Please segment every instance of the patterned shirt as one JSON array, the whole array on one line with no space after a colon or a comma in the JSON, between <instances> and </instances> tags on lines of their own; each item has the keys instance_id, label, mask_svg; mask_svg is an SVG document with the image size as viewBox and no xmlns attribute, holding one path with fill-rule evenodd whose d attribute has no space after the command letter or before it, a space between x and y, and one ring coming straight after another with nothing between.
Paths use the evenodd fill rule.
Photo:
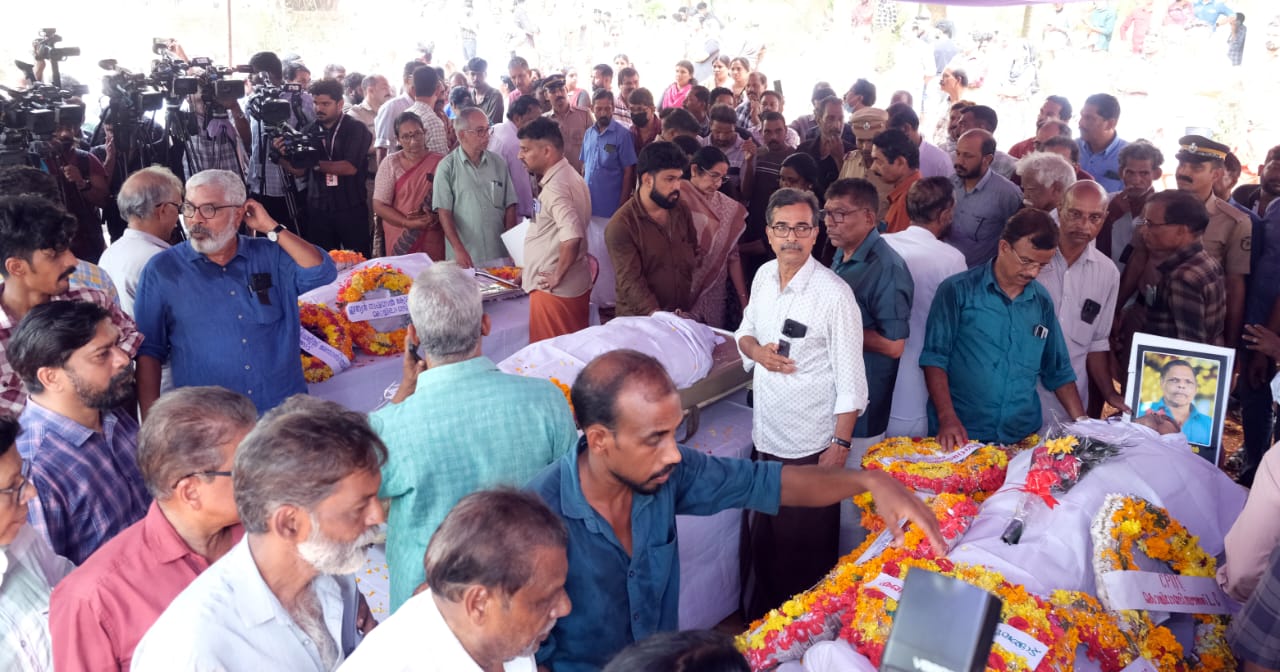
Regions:
<instances>
[{"instance_id":1,"label":"patterned shirt","mask_svg":"<svg viewBox=\"0 0 1280 672\"><path fill-rule=\"evenodd\" d=\"M285 194L285 182L284 171L279 165L263 155L263 140L271 141L264 136L262 125L255 116L250 115L251 153L247 178L249 194L281 197ZM300 92L300 101L301 117L291 111L288 123L293 128L300 129L315 118L314 100L308 92Z\"/></svg>"},{"instance_id":2,"label":"patterned shirt","mask_svg":"<svg viewBox=\"0 0 1280 672\"><path fill-rule=\"evenodd\" d=\"M1144 299L1148 308L1146 323L1142 331L1156 335L1212 345L1223 345L1226 305L1225 277L1221 264L1206 251L1199 241L1177 251L1156 268L1161 280L1155 285L1148 285L1144 290Z\"/></svg>"},{"instance_id":3,"label":"patterned shirt","mask_svg":"<svg viewBox=\"0 0 1280 672\"><path fill-rule=\"evenodd\" d=\"M1271 552L1269 563L1255 591L1238 614L1233 618L1227 634L1228 640L1236 657L1241 660L1250 662L1265 670L1280 667L1280 546Z\"/></svg>"},{"instance_id":4,"label":"patterned shirt","mask_svg":"<svg viewBox=\"0 0 1280 672\"><path fill-rule=\"evenodd\" d=\"M423 554L432 535L456 502L470 492L502 484L521 486L572 448L578 434L563 394L548 381L502 373L484 356L433 368L419 374L417 391L402 403L383 408L370 416L371 424L387 444L388 452L379 497L390 499L387 554L390 569L391 609L397 610L424 580Z\"/></svg>"},{"instance_id":5,"label":"patterned shirt","mask_svg":"<svg viewBox=\"0 0 1280 672\"><path fill-rule=\"evenodd\" d=\"M862 318L852 290L845 280L810 257L785 287L781 288L777 259L766 263L757 272L742 322L734 337L736 342L751 335L762 345L789 340L790 358L796 361L796 371L788 374L765 370L743 353L744 368L753 373L755 407L752 436L757 449L770 455L791 459L809 456L828 448L837 414L865 411L868 403L868 389L863 359ZM788 319L806 326L804 336L784 336L781 331Z\"/></svg>"},{"instance_id":6,"label":"patterned shirt","mask_svg":"<svg viewBox=\"0 0 1280 672\"><path fill-rule=\"evenodd\" d=\"M138 422L120 409L102 412L102 432L95 431L44 407L33 399L18 417L22 430L16 441L19 454L30 463L30 479L38 494L30 503L28 519L35 530L47 539L55 552L79 564L101 545L144 516L151 500L136 462Z\"/></svg>"},{"instance_id":7,"label":"patterned shirt","mask_svg":"<svg viewBox=\"0 0 1280 672\"><path fill-rule=\"evenodd\" d=\"M6 310L0 308L0 412L7 413L15 417L21 413L27 401L27 393L21 379L13 368L7 357L7 344L18 323ZM74 287L62 294L50 297L50 301L76 300L92 302L109 309L111 323L119 330L120 338L118 345L132 357L136 355L143 338L131 317L123 312L117 301L110 299L104 292L87 287Z\"/></svg>"},{"instance_id":8,"label":"patterned shirt","mask_svg":"<svg viewBox=\"0 0 1280 672\"><path fill-rule=\"evenodd\" d=\"M55 554L46 540L25 524L11 543L0 548L0 633L0 669L12 672L42 672L54 669L51 657L50 630L47 617L52 589L74 566L70 561Z\"/></svg>"},{"instance_id":9,"label":"patterned shirt","mask_svg":"<svg viewBox=\"0 0 1280 672\"><path fill-rule=\"evenodd\" d=\"M374 148L386 148L390 150L398 147L398 141L394 133L395 119L414 104L415 100L405 95L400 95L385 102L379 110L375 118L374 143Z\"/></svg>"},{"instance_id":10,"label":"patterned shirt","mask_svg":"<svg viewBox=\"0 0 1280 672\"><path fill-rule=\"evenodd\" d=\"M70 287L75 288L89 288L104 292L116 305L121 305L121 298L113 278L103 267L84 260L79 260L75 270L69 279Z\"/></svg>"},{"instance_id":11,"label":"patterned shirt","mask_svg":"<svg viewBox=\"0 0 1280 672\"><path fill-rule=\"evenodd\" d=\"M441 154L448 154L450 150L447 133L444 123L433 109L420 102L415 102L406 110L415 114L421 119L424 129L426 146L429 151Z\"/></svg>"}]
</instances>

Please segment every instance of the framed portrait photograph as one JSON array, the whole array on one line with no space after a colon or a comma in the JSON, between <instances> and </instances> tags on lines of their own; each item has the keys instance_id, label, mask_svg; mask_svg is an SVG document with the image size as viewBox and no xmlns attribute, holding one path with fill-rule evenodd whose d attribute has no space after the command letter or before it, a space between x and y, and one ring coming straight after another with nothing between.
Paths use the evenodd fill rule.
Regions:
<instances>
[{"instance_id":1,"label":"framed portrait photograph","mask_svg":"<svg viewBox=\"0 0 1280 672\"><path fill-rule=\"evenodd\" d=\"M1231 374L1234 363L1234 353L1232 349L1138 333L1134 337L1130 357L1127 385L1127 401L1133 411L1132 418L1153 414L1166 417L1179 428L1195 452L1216 466L1220 466L1221 446Z\"/></svg>"}]
</instances>

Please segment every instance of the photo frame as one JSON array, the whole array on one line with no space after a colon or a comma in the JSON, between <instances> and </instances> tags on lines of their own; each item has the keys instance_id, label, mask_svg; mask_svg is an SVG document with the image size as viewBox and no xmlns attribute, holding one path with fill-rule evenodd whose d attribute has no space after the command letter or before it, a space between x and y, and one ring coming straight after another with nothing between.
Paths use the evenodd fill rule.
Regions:
<instances>
[{"instance_id":1,"label":"photo frame","mask_svg":"<svg viewBox=\"0 0 1280 672\"><path fill-rule=\"evenodd\" d=\"M1178 425L1194 451L1216 466L1220 466L1222 438L1225 421L1227 401L1235 354L1232 349L1136 332L1131 349L1127 381L1127 402L1132 410L1131 419L1154 413L1167 416Z\"/></svg>"}]
</instances>

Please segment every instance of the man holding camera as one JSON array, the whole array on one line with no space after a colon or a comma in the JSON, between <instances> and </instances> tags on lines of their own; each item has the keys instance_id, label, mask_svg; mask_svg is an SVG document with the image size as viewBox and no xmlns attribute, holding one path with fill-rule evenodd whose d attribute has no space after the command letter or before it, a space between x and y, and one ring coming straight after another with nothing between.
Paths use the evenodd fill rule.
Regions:
<instances>
[{"instance_id":1,"label":"man holding camera","mask_svg":"<svg viewBox=\"0 0 1280 672\"><path fill-rule=\"evenodd\" d=\"M301 210L302 203L297 202L298 191L302 190L302 186L291 184L292 180L286 180L284 170L274 162L268 160L270 145L262 122L253 111L250 121L251 153L248 177L248 188L252 198L260 204L275 221L291 225L291 230L300 231L305 215ZM273 52L260 52L252 56L249 63L257 86L279 86L283 81L283 66L279 57ZM304 91L288 94L292 109L286 123L295 129L304 127L314 115L314 103L310 94Z\"/></svg>"},{"instance_id":2,"label":"man holding camera","mask_svg":"<svg viewBox=\"0 0 1280 672\"><path fill-rule=\"evenodd\" d=\"M305 134L323 151L319 159L292 157L283 138L276 138L273 144L281 153L280 166L296 177L307 176L309 185L307 203L309 214L305 239L326 250L345 249L358 251L367 257L371 255L371 233L368 223L367 184L367 154L374 138L366 127L343 113L343 86L338 80L324 79L311 84L310 91L314 101L316 120L305 129Z\"/></svg>"}]
</instances>

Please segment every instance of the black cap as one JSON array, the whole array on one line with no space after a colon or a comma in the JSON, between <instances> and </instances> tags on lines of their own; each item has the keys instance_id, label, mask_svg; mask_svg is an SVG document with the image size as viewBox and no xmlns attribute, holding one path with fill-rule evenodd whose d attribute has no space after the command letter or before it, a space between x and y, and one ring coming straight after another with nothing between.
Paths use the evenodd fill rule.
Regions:
<instances>
[{"instance_id":1,"label":"black cap","mask_svg":"<svg viewBox=\"0 0 1280 672\"><path fill-rule=\"evenodd\" d=\"M1179 140L1180 148L1175 158L1180 161L1186 161L1198 163L1208 161L1223 161L1231 149L1226 145L1214 141L1200 135L1186 135Z\"/></svg>"}]
</instances>

